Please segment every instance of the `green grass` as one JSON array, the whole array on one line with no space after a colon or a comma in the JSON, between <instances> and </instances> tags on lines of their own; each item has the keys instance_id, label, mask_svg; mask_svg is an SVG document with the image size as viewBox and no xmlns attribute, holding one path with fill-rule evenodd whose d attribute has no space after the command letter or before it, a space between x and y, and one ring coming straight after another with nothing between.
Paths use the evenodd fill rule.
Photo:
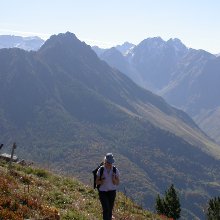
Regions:
<instances>
[{"instance_id":1,"label":"green grass","mask_svg":"<svg viewBox=\"0 0 220 220\"><path fill-rule=\"evenodd\" d=\"M101 209L97 191L88 186L84 185L74 178L56 175L46 170L37 167L23 166L17 164L13 164L12 169L8 171L8 164L3 161L0 161L0 220L7 219L21 220L25 218L36 219L58 219L58 218L66 220L102 220ZM146 210L144 210L122 194L123 193L118 193L116 199L114 210L115 219L139 220L154 219L160 219L160 217Z\"/></svg>"}]
</instances>

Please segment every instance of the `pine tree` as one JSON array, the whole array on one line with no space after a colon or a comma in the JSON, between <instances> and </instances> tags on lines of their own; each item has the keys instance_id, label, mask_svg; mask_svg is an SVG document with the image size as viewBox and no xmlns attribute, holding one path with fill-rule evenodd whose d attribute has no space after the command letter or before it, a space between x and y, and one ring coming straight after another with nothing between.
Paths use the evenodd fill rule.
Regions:
<instances>
[{"instance_id":1,"label":"pine tree","mask_svg":"<svg viewBox=\"0 0 220 220\"><path fill-rule=\"evenodd\" d=\"M210 199L209 201L208 214L207 212L208 220L216 220L220 219L220 197L215 197L214 199Z\"/></svg>"},{"instance_id":2,"label":"pine tree","mask_svg":"<svg viewBox=\"0 0 220 220\"><path fill-rule=\"evenodd\" d=\"M158 214L164 214L165 210L164 209L164 203L163 199L160 198L159 193L156 199L156 206L155 207Z\"/></svg>"},{"instance_id":3,"label":"pine tree","mask_svg":"<svg viewBox=\"0 0 220 220\"><path fill-rule=\"evenodd\" d=\"M164 200L165 204L167 217L172 217L174 219L178 219L180 217L180 213L181 211L179 199L173 184L172 184L168 190L168 191L165 192L165 196Z\"/></svg>"},{"instance_id":4,"label":"pine tree","mask_svg":"<svg viewBox=\"0 0 220 220\"><path fill-rule=\"evenodd\" d=\"M169 189L165 192L165 196L164 198L160 198L160 197L158 194L156 201L156 210L158 214L162 214L165 215L170 218L176 219L180 218L180 213L181 211L179 199L173 184L172 184Z\"/></svg>"}]
</instances>

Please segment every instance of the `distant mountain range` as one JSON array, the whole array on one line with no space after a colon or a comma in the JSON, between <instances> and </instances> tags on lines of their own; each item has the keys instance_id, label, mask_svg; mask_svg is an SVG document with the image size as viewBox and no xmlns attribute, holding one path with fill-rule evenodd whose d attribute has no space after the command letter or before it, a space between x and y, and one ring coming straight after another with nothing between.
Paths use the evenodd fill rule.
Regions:
<instances>
[{"instance_id":1,"label":"distant mountain range","mask_svg":"<svg viewBox=\"0 0 220 220\"><path fill-rule=\"evenodd\" d=\"M18 48L23 49L28 51L32 50L36 51L37 50L42 46L45 41L40 38L36 36L32 37L25 37L10 35L0 35L0 49L3 48Z\"/></svg>"},{"instance_id":2,"label":"distant mountain range","mask_svg":"<svg viewBox=\"0 0 220 220\"><path fill-rule=\"evenodd\" d=\"M155 38L149 38L144 40L136 46L132 45L128 53L121 53L119 49L115 48L106 49L101 53L97 53L100 58L105 61L111 66L120 70L141 86L150 90L162 96L171 104L187 112L209 136L219 143L220 143L220 120L219 116L220 112L220 102L218 98L220 94L220 57L209 53L203 50L197 50L188 48L178 39L172 39L165 41L159 37ZM96 52L102 50L96 47L92 47Z\"/></svg>"},{"instance_id":3,"label":"distant mountain range","mask_svg":"<svg viewBox=\"0 0 220 220\"><path fill-rule=\"evenodd\" d=\"M180 193L183 216L189 220L195 217L204 218L203 209L209 198L218 195L220 191L220 148L204 133L200 129L187 114L167 104L164 99L138 86L124 74L100 60L91 47L77 39L74 34L68 32L64 34L55 35L45 42L38 51L25 51L17 48L5 49L0 49L0 126L1 140L6 146L16 141L17 145L16 152L20 157L44 164L57 171L73 175L89 184L92 177L91 171L102 159L106 152L112 152L115 156L117 165L121 172L121 191L126 187L126 193L145 207L153 209L157 193L163 193L172 182ZM181 56L182 52L179 52L177 56ZM120 55L114 48L115 53Z\"/></svg>"}]
</instances>

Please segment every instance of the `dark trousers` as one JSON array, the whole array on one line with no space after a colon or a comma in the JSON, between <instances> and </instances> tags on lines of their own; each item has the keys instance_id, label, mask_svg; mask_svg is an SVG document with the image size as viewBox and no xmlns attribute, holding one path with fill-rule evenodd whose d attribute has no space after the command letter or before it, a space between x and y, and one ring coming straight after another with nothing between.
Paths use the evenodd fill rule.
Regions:
<instances>
[{"instance_id":1,"label":"dark trousers","mask_svg":"<svg viewBox=\"0 0 220 220\"><path fill-rule=\"evenodd\" d=\"M103 214L103 220L112 220L112 212L113 208L116 195L116 190L112 190L114 191L106 191L108 192L99 191L99 198L102 206Z\"/></svg>"}]
</instances>

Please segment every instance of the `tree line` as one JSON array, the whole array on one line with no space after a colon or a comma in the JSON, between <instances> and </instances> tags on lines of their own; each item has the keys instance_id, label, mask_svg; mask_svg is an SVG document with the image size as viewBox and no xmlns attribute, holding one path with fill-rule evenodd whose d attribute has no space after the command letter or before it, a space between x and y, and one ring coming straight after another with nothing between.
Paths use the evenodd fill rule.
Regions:
<instances>
[{"instance_id":1,"label":"tree line","mask_svg":"<svg viewBox=\"0 0 220 220\"><path fill-rule=\"evenodd\" d=\"M156 201L155 207L157 214L166 216L167 218L175 220L180 218L181 211L181 207L179 199L179 197L173 184L172 184L165 193L164 197L160 197L159 193L156 199ZM207 213L206 211L207 219L210 220L216 220L220 219L220 197L215 197L211 199L210 199L208 204Z\"/></svg>"}]
</instances>

